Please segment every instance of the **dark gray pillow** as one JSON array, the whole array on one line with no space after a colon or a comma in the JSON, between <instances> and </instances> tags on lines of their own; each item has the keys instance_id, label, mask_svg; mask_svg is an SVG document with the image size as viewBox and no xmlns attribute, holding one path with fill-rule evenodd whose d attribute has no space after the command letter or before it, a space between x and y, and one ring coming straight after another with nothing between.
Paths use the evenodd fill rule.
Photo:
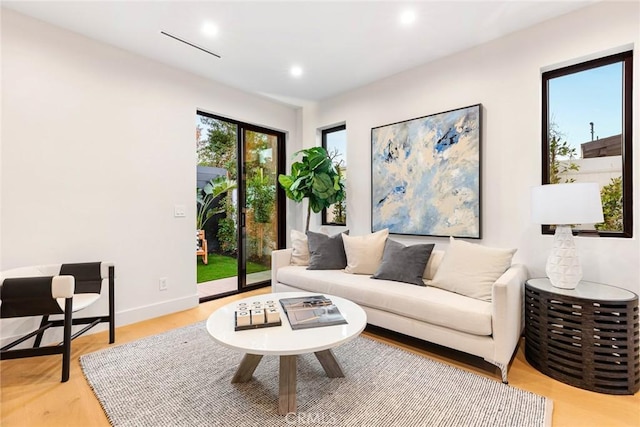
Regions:
<instances>
[{"instance_id":1,"label":"dark gray pillow","mask_svg":"<svg viewBox=\"0 0 640 427\"><path fill-rule=\"evenodd\" d=\"M407 246L393 240L387 239L384 250L381 264L378 269L372 277L375 279L383 279L408 283L420 286L425 286L423 279L424 270L431 254L434 248L434 244L419 244Z\"/></svg>"},{"instance_id":2,"label":"dark gray pillow","mask_svg":"<svg viewBox=\"0 0 640 427\"><path fill-rule=\"evenodd\" d=\"M347 264L346 255L342 238L342 232L333 236L328 236L324 234L308 231L307 233L310 258L308 270L317 270L344 269ZM348 230L343 233L349 234Z\"/></svg>"}]
</instances>

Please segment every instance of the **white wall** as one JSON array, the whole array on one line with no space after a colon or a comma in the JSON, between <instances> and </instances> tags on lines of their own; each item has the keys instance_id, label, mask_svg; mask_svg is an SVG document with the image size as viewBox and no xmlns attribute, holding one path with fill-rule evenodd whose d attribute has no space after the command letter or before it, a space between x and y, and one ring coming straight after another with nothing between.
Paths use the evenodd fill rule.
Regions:
<instances>
[{"instance_id":1,"label":"white wall","mask_svg":"<svg viewBox=\"0 0 640 427\"><path fill-rule=\"evenodd\" d=\"M541 168L541 70L571 61L579 61L598 53L640 42L640 7L637 2L617 3L603 2L486 44L391 77L322 102L315 109L316 122L313 126L305 122L305 126L318 128L346 120L348 135L348 160L347 205L348 227L354 235L370 233L370 128L479 103L483 104L482 197L483 245L519 248L515 260L527 264L532 277L544 276L544 265L552 243L552 236L541 236L539 225L530 223L530 187L540 184ZM577 244L582 255L585 279L607 283L639 292L640 260L639 233L640 173L637 167L634 173L635 222L633 239L577 237ZM638 91L640 84L640 55L636 52L634 71L634 129L640 129ZM402 241L432 241L443 247L447 245L447 239L395 237ZM635 149L633 164L639 165L640 149ZM634 147L640 147L637 130L634 134Z\"/></svg>"},{"instance_id":2,"label":"white wall","mask_svg":"<svg viewBox=\"0 0 640 427\"><path fill-rule=\"evenodd\" d=\"M0 270L32 264L105 260L116 263L116 307L118 324L125 324L188 308L197 305L194 242L195 209L194 190L196 175L195 128L197 109L284 131L289 142L299 140L299 113L296 109L233 89L3 9L2 14L2 84ZM186 218L173 218L175 204L186 205ZM159 277L168 277L169 290L160 292L158 286ZM4 327L3 338L12 333Z\"/></svg>"},{"instance_id":3,"label":"white wall","mask_svg":"<svg viewBox=\"0 0 640 427\"><path fill-rule=\"evenodd\" d=\"M568 167L573 163L579 168L578 171L570 170L559 174L562 181L572 179L576 182L595 182L599 184L600 188L610 184L612 179L621 177L622 173L622 156L605 156L607 157L584 158L562 161L560 163L561 167Z\"/></svg>"}]
</instances>

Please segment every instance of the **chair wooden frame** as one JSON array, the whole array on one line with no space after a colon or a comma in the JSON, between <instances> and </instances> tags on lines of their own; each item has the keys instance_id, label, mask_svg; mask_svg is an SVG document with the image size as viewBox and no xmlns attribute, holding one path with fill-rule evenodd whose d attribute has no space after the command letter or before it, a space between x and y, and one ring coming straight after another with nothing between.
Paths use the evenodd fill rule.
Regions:
<instances>
[{"instance_id":1,"label":"chair wooden frame","mask_svg":"<svg viewBox=\"0 0 640 427\"><path fill-rule=\"evenodd\" d=\"M202 260L205 265L208 264L208 246L204 230L198 230L197 233L198 246L196 252L196 256L202 256Z\"/></svg>"}]
</instances>

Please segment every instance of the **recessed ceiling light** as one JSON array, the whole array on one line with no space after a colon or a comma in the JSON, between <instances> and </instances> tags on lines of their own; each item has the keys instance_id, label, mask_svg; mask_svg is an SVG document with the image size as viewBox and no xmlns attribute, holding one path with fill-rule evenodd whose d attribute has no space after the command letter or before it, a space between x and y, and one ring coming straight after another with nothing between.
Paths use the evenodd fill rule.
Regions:
<instances>
[{"instance_id":1,"label":"recessed ceiling light","mask_svg":"<svg viewBox=\"0 0 640 427\"><path fill-rule=\"evenodd\" d=\"M399 19L400 23L404 26L408 26L412 24L415 20L416 19L416 15L414 11L412 10L405 10L400 14Z\"/></svg>"},{"instance_id":2,"label":"recessed ceiling light","mask_svg":"<svg viewBox=\"0 0 640 427\"><path fill-rule=\"evenodd\" d=\"M298 77L302 76L303 72L303 70L300 66L296 65L295 65L291 67L290 72L293 77Z\"/></svg>"},{"instance_id":3,"label":"recessed ceiling light","mask_svg":"<svg viewBox=\"0 0 640 427\"><path fill-rule=\"evenodd\" d=\"M219 30L218 31L218 27L215 24L210 22L205 22L207 23L204 23L201 29L202 33L208 36L213 37L217 35Z\"/></svg>"}]
</instances>

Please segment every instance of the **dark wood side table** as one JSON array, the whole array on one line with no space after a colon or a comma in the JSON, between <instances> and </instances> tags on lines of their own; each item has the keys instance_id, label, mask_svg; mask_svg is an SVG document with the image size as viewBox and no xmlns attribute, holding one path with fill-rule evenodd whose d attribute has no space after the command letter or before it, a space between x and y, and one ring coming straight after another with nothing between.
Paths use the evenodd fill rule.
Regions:
<instances>
[{"instance_id":1,"label":"dark wood side table","mask_svg":"<svg viewBox=\"0 0 640 427\"><path fill-rule=\"evenodd\" d=\"M621 288L592 282L582 281L572 290L553 287L548 278L528 279L525 285L525 357L531 365L548 376L573 386L593 391L610 394L633 394L640 390L640 346L638 296L632 292Z\"/></svg>"}]
</instances>

